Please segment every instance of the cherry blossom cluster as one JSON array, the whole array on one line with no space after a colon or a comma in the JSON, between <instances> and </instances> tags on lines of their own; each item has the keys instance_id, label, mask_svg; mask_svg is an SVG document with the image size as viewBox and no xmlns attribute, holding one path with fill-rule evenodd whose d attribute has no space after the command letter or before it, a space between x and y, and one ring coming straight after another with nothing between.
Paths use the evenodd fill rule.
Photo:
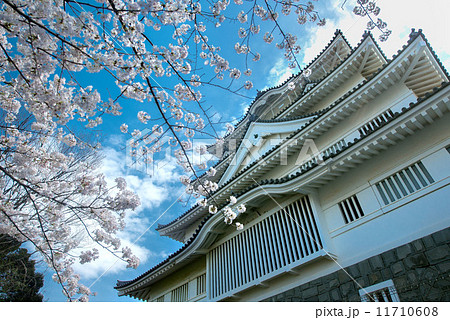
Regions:
<instances>
[{"instance_id":1,"label":"cherry blossom cluster","mask_svg":"<svg viewBox=\"0 0 450 320\"><path fill-rule=\"evenodd\" d=\"M238 215L243 214L246 210L245 204L239 204L236 208L232 208L237 202L236 197L230 195L229 201L229 205L227 205L221 210L224 218L224 223L231 226ZM209 214L215 214L219 211L216 205L212 204L208 206L208 200L205 198L202 199L197 202L203 207L208 207ZM245 227L241 222L235 222L236 229L241 230Z\"/></svg>"},{"instance_id":2,"label":"cherry blossom cluster","mask_svg":"<svg viewBox=\"0 0 450 320\"><path fill-rule=\"evenodd\" d=\"M117 178L113 187L108 185L103 174L96 171L98 159L94 151L83 150L75 146L76 140L73 135L63 133L59 130L36 130L36 122L29 126L22 120L18 119L12 122L10 118L7 123L0 126L0 144L1 148L0 157L0 232L14 237L20 241L33 244L44 260L55 271L54 279L63 285L65 295L70 299L87 300L91 294L90 290L79 282L79 276L74 273L72 266L77 261L83 264L96 260L99 256L99 247L108 250L119 258L127 262L128 267L137 267L139 259L128 251L126 255L122 254L120 240L116 234L125 228L125 215L127 210L133 210L140 204L139 197L128 189L124 178ZM78 248L87 244L93 248L79 252Z\"/></svg>"},{"instance_id":3,"label":"cherry blossom cluster","mask_svg":"<svg viewBox=\"0 0 450 320\"><path fill-rule=\"evenodd\" d=\"M251 80L243 79L252 75L249 64L260 60L261 54L251 49L252 39L259 37L268 43L276 42L292 66L299 65L295 57L300 49L296 35L283 32L280 15L296 14L298 23L325 24L311 2L303 3L294 0L246 1L213 0L208 2L193 0L142 1L130 0L97 0L87 1L65 0L4 0L0 6L0 106L4 121L0 124L1 138L0 184L3 191L0 197L0 231L33 244L55 272L55 280L59 282L68 298L86 300L90 292L73 272L72 265L77 260L86 264L100 256L94 247L75 253L81 242L74 235L82 232L99 245L126 261L130 267L137 267L138 259L127 249L122 248L116 234L124 228L125 211L138 207L140 199L126 187L124 179L116 179L116 185L108 186L104 176L96 171L98 161L92 156L101 146L89 135L90 129L101 127L105 116L121 116L124 111L120 104L125 99L132 99L142 107L135 115L145 130L124 122L117 130L130 137L128 149L131 157L151 162L154 156L170 146L178 164L186 173L182 180L188 194L197 198L208 197L220 187L213 179L217 172L205 162L194 164L190 157L195 150L204 155L207 148L193 146L193 136L200 134L215 138L219 148L225 140L218 135L207 109L203 105L202 87L213 85L233 93L254 88ZM234 50L245 58L245 67L241 69L232 63L217 44L208 37L210 29L218 27L227 22L239 21ZM98 73L108 85L108 96L92 83L86 84L86 73ZM360 0L356 14L378 15L379 10L369 2ZM234 17L227 16L229 5L241 7ZM380 30L386 28L384 22L371 20ZM234 215L227 208L226 223L234 220ZM262 35L260 21L272 30ZM232 134L234 127L226 124L227 134ZM244 227L236 222L237 229ZM206 174L199 180L200 173Z\"/></svg>"},{"instance_id":4,"label":"cherry blossom cluster","mask_svg":"<svg viewBox=\"0 0 450 320\"><path fill-rule=\"evenodd\" d=\"M367 29L372 30L376 28L381 31L381 35L379 36L379 40L383 42L387 40L392 32L391 30L387 29L387 23L381 19L377 17L376 22L372 16L378 16L381 10L376 4L375 1L363 0L357 0L357 6L355 6L353 10L354 14L361 16L366 16L370 19L367 24Z\"/></svg>"}]
</instances>

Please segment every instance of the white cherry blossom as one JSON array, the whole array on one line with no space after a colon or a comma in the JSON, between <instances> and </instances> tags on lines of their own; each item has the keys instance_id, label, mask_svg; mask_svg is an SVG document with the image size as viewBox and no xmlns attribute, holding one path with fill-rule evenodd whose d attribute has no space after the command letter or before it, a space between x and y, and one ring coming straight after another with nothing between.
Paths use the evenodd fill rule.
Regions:
<instances>
[{"instance_id":1,"label":"white cherry blossom","mask_svg":"<svg viewBox=\"0 0 450 320\"><path fill-rule=\"evenodd\" d=\"M217 212L217 207L213 205L210 205L209 208L209 213L214 214L218 213Z\"/></svg>"},{"instance_id":2,"label":"white cherry blossom","mask_svg":"<svg viewBox=\"0 0 450 320\"><path fill-rule=\"evenodd\" d=\"M137 116L139 120L140 121L145 124L149 121L151 117L150 116L147 112L143 111L139 111Z\"/></svg>"},{"instance_id":3,"label":"white cherry blossom","mask_svg":"<svg viewBox=\"0 0 450 320\"><path fill-rule=\"evenodd\" d=\"M208 197L219 188L217 182L208 181L215 175L215 168L210 168L201 183L195 180L199 177L190 158L194 135L208 133L212 124L205 111L201 89L208 85L218 86L235 93L253 88L253 82L240 80L241 72L226 51L222 52L209 30L214 26L219 27L228 21L240 21L236 28L234 51L245 59L244 75L251 76L250 67L262 57L250 48L261 30L272 30L261 37L266 43L276 43L292 67L298 67L296 56L301 49L296 35L282 32L282 15L295 15L298 23L325 24L311 2L273 1L214 0L207 4L183 0L159 1L116 0L110 1L55 1L4 0L0 9L1 20L0 43L0 106L4 115L0 138L1 149L0 174L0 231L34 245L44 261L55 271L54 280L60 283L68 300L86 301L92 293L79 280L72 267L75 260L85 263L95 260L99 254L94 247L76 251L81 245L75 236L80 232L127 263L127 267L136 267L140 259L121 246L117 233L124 229L124 216L140 204L139 198L127 188L126 181L118 177L111 187L103 175L96 171L96 153L100 148L91 129L100 127L107 116L120 116L125 112L136 112L122 109L121 103L126 99L145 106L146 110L137 112L138 125L152 123L150 133L123 123L119 130L130 137L129 153L136 161L139 157L147 159L170 145L177 163L187 174L179 178L189 195ZM371 1L358 1L354 13L370 20L367 27L381 31L380 39L386 40L391 32L378 16L380 9ZM245 212L245 204L240 204L235 212L226 208L225 222L231 224L238 214ZM107 96L101 92L99 84L85 76L90 73L102 76L103 87L109 87ZM225 140L215 134L216 146L220 148ZM22 115L31 119L27 126L20 125ZM217 213L217 206L209 205L208 212ZM197 167L203 170L209 166L206 162ZM229 10L228 6L242 6L237 10ZM206 147L200 147L200 154L206 154ZM227 124L227 130L230 134L234 128ZM90 155L85 158L79 156L85 152ZM165 41L158 41L166 34Z\"/></svg>"}]
</instances>

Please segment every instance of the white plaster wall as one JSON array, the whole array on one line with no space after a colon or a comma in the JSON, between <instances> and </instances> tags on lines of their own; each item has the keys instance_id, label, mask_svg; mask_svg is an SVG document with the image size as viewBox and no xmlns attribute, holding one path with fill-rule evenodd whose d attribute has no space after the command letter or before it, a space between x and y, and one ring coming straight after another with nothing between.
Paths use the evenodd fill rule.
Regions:
<instances>
[{"instance_id":1,"label":"white plaster wall","mask_svg":"<svg viewBox=\"0 0 450 320\"><path fill-rule=\"evenodd\" d=\"M364 105L339 123L317 138L312 141L319 151L322 151L342 139L342 138L360 127L376 116L387 110L389 107L399 105L403 107L407 107L410 101L415 101L415 97L407 87L401 84L399 84L390 88L384 93L376 98L368 104ZM313 150L308 148L306 157L303 156L301 149L297 152L288 157L286 165L282 164L278 165L271 171L266 174L264 178L277 178L282 177L289 173L305 161L310 159Z\"/></svg>"},{"instance_id":2,"label":"white plaster wall","mask_svg":"<svg viewBox=\"0 0 450 320\"><path fill-rule=\"evenodd\" d=\"M258 301L323 276L350 265L450 226L450 153L444 148L450 144L449 115L447 115L399 144L392 147L387 151L346 173L341 177L321 188L317 193L310 195L316 205L316 214L327 240L327 250L337 257L337 263L324 259L314 262L299 269L299 275L284 274L266 283L267 287L256 287L240 293L239 301ZM372 184L418 161L421 160L435 181L433 184L386 206L378 201ZM364 217L346 225L342 217L337 203L356 193L365 213Z\"/></svg>"},{"instance_id":3,"label":"white plaster wall","mask_svg":"<svg viewBox=\"0 0 450 320\"><path fill-rule=\"evenodd\" d=\"M420 198L389 213L375 219L335 238L327 250L337 257L336 262L330 259L322 259L311 263L298 270L299 275L284 274L268 282L264 286L258 286L250 290L239 293L239 301L259 301L324 276L377 254L407 243L450 226L450 216L448 209L450 205L449 193L450 187L448 186L437 190L425 197Z\"/></svg>"},{"instance_id":4,"label":"white plaster wall","mask_svg":"<svg viewBox=\"0 0 450 320\"><path fill-rule=\"evenodd\" d=\"M149 297L148 301L152 301L162 295L165 295L165 301L170 301L171 295L171 290L172 290L186 283L187 282L191 283L195 282L195 289L196 291L196 278L202 274L206 272L206 261L205 257L201 257L189 263L184 266L171 274L163 280L151 285L150 297ZM193 286L190 285L188 290L190 294L194 295L189 297L194 299L196 292L194 290Z\"/></svg>"}]
</instances>

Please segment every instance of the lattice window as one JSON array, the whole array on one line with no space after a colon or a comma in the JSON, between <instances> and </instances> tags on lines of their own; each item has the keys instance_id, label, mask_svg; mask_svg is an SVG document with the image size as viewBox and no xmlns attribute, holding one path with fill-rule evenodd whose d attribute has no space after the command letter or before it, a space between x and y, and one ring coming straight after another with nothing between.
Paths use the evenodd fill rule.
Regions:
<instances>
[{"instance_id":1,"label":"lattice window","mask_svg":"<svg viewBox=\"0 0 450 320\"><path fill-rule=\"evenodd\" d=\"M434 182L434 180L421 161L416 163L394 174L375 184L376 188L384 203L386 205L402 198Z\"/></svg>"},{"instance_id":2,"label":"lattice window","mask_svg":"<svg viewBox=\"0 0 450 320\"><path fill-rule=\"evenodd\" d=\"M171 291L171 301L174 302L183 302L188 300L188 283L185 283L185 284Z\"/></svg>"},{"instance_id":3,"label":"lattice window","mask_svg":"<svg viewBox=\"0 0 450 320\"><path fill-rule=\"evenodd\" d=\"M381 283L359 290L360 297L362 302L400 302L399 296L392 280L388 280Z\"/></svg>"},{"instance_id":4,"label":"lattice window","mask_svg":"<svg viewBox=\"0 0 450 320\"><path fill-rule=\"evenodd\" d=\"M322 242L314 216L309 198L305 196L250 227L245 229L234 237L209 252L210 265L211 297L215 298L244 285L265 276L315 253L322 249Z\"/></svg>"},{"instance_id":5,"label":"lattice window","mask_svg":"<svg viewBox=\"0 0 450 320\"><path fill-rule=\"evenodd\" d=\"M338 203L341 212L344 220L346 224L347 224L356 220L364 216L364 213L362 209L358 199L356 195L354 195Z\"/></svg>"},{"instance_id":6,"label":"lattice window","mask_svg":"<svg viewBox=\"0 0 450 320\"><path fill-rule=\"evenodd\" d=\"M197 295L200 295L206 292L206 274L200 275L202 276L197 277Z\"/></svg>"}]
</instances>

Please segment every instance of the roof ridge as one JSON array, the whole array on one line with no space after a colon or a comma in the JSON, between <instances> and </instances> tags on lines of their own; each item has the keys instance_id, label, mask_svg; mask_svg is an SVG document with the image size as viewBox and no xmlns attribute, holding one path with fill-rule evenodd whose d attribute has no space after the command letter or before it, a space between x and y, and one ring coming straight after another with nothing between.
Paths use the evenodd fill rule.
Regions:
<instances>
[{"instance_id":1,"label":"roof ridge","mask_svg":"<svg viewBox=\"0 0 450 320\"><path fill-rule=\"evenodd\" d=\"M362 37L362 38L355 48L351 48L351 46L350 45L351 50L347 57L338 64L324 76L320 79L319 79L315 82L309 82L315 85L313 85L313 86L308 92L312 90L312 89L320 84L326 79L337 69L347 61L351 56L362 44L367 37L370 37L382 54L386 61L388 61L384 54L381 50L370 32L371 31L365 31ZM279 116L287 110L294 104L300 100L304 95L304 94L298 96L296 100L295 100L287 106L282 110L281 110L276 114L274 118L278 117Z\"/></svg>"},{"instance_id":2,"label":"roof ridge","mask_svg":"<svg viewBox=\"0 0 450 320\"><path fill-rule=\"evenodd\" d=\"M278 119L273 119L261 120L263 119L254 122L259 123L274 123L291 121L310 117L315 115L320 114L321 110L313 112L306 114L304 114L296 116L289 117Z\"/></svg>"},{"instance_id":3,"label":"roof ridge","mask_svg":"<svg viewBox=\"0 0 450 320\"><path fill-rule=\"evenodd\" d=\"M281 84L271 87L261 91L257 90L257 94L253 100L249 105L246 111L240 120L236 123L235 128L239 126L245 119L249 114L251 107L258 101L261 96L270 91L276 89L280 88L288 83L293 78L299 77L302 74L304 70L308 69L313 63L317 61L320 56L326 51L337 38L340 35L352 52L353 48L352 47L340 29L336 29L332 38L320 53L314 58L303 68L296 74L293 74ZM230 134L232 133L230 133L221 138L226 139Z\"/></svg>"},{"instance_id":4,"label":"roof ridge","mask_svg":"<svg viewBox=\"0 0 450 320\"><path fill-rule=\"evenodd\" d=\"M431 91L419 98L414 102L409 103L408 107L403 107L400 112L395 112L394 116L374 129L363 135L359 138L355 138L354 142L349 142L346 147L342 148L342 149L323 157L324 160L341 153L357 143L361 141L403 114L412 109L435 94L442 90L446 87L450 85L450 82L442 82L440 87L436 87ZM197 237L203 227L206 223L214 214L210 214L204 217L194 233L182 247L170 255L164 260L141 275L132 280L126 281L122 281L118 280L115 289L119 289L140 279L151 273L174 257L182 253ZM238 197L253 189L262 185L273 184L278 184L287 182L296 178L317 166L317 164L312 164L311 166L294 174L287 175L281 178L260 180L260 183L253 184L235 195ZM228 205L225 203L220 208L220 209Z\"/></svg>"},{"instance_id":5,"label":"roof ridge","mask_svg":"<svg viewBox=\"0 0 450 320\"><path fill-rule=\"evenodd\" d=\"M398 56L415 40L415 38L422 34L420 28L418 33L416 34L412 40L408 40L407 44L402 46L402 49L398 51L396 55L383 66L376 71L368 78L363 81L359 84L354 87L343 95L337 100L327 107L321 110L320 109L321 113L325 113L329 110L333 108L371 80L376 76L383 70L387 68L395 59ZM214 196L218 192L230 183L240 175L244 173L252 167L262 159L279 147L285 140L292 138L296 134L302 130L313 122L320 118L321 114L317 117L306 123L298 129L294 131L284 139L277 145L267 151L261 156L257 159L239 171L234 174L231 178L224 182L222 186L218 189L216 191L212 192L210 196ZM375 41L369 32L364 32L362 41L358 45L349 55L346 59L341 62L342 63L346 61L351 55L362 43L366 37L370 36L375 43ZM191 208L176 219L163 226L166 227L174 223L186 215L194 209ZM320 83L327 77L332 73L329 74L316 83L316 85ZM340 66L340 63L336 68ZM241 142L237 148L240 146Z\"/></svg>"},{"instance_id":6,"label":"roof ridge","mask_svg":"<svg viewBox=\"0 0 450 320\"><path fill-rule=\"evenodd\" d=\"M291 79L291 78L300 76L303 72L305 70L315 62L316 62L323 53L330 48L331 44L339 37L337 36L342 36L343 38L343 35L340 29L336 29L336 30L333 37L328 43L325 47L314 59L297 73L292 75L282 83L278 85L274 86L263 91L261 91L261 95L274 89L276 89L280 88L288 83ZM352 48L346 40L347 39L344 39L347 45L352 49Z\"/></svg>"},{"instance_id":7,"label":"roof ridge","mask_svg":"<svg viewBox=\"0 0 450 320\"><path fill-rule=\"evenodd\" d=\"M419 36L423 39L433 56L433 57L437 62L439 66L447 77L447 79L450 79L450 74L442 63L440 59L437 55L435 51L432 47L425 35L422 31L422 29L418 29L418 30L416 33L414 28L411 29L410 37L411 39L411 34L417 33L416 37L420 37Z\"/></svg>"}]
</instances>

